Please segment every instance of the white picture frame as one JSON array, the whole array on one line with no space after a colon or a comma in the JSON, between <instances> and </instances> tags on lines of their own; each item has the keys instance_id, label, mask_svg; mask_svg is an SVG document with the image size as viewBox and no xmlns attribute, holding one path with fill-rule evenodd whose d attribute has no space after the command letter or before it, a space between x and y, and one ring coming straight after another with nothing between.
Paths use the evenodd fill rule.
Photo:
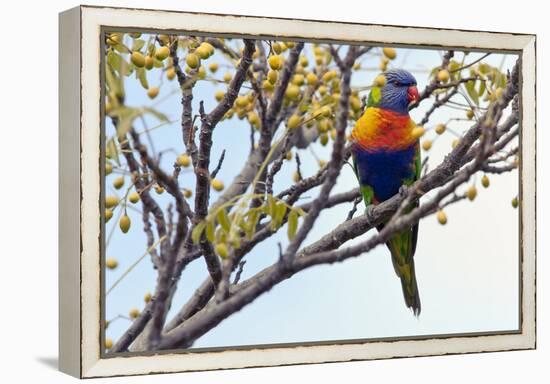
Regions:
<instances>
[{"instance_id":1,"label":"white picture frame","mask_svg":"<svg viewBox=\"0 0 550 384\"><path fill-rule=\"evenodd\" d=\"M319 21L188 13L172 11L81 6L60 14L60 253L59 257L60 327L60 370L75 377L86 378L234 368L317 363L510 350L533 349L536 344L536 302L535 298L536 236L536 182L535 178L536 150L536 100L535 91L536 35L473 31ZM182 351L146 355L102 356L101 345L100 223L100 120L101 116L100 37L104 27L131 28L142 30L213 33L235 35L262 36L372 43L408 46L453 47L518 52L521 60L521 183L520 188L521 210L520 240L521 250L521 328L514 333L377 341L284 347L238 349L189 353Z\"/></svg>"}]
</instances>

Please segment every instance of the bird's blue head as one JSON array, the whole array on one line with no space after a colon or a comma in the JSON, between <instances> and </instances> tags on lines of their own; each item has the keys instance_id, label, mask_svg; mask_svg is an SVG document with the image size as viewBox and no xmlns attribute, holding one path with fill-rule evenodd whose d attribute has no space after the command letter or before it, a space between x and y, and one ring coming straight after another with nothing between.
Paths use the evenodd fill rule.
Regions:
<instances>
[{"instance_id":1,"label":"bird's blue head","mask_svg":"<svg viewBox=\"0 0 550 384\"><path fill-rule=\"evenodd\" d=\"M411 103L419 100L419 94L416 86L417 84L415 77L408 71L401 69L393 69L385 72L386 83L381 90L381 98L378 107L390 110L402 114L408 114L408 108Z\"/></svg>"}]
</instances>

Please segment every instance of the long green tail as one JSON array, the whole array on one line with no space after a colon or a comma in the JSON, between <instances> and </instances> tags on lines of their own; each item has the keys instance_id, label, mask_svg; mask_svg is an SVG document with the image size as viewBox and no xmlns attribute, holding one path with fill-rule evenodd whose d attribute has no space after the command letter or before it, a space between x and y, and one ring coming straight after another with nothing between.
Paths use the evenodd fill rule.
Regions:
<instances>
[{"instance_id":1,"label":"long green tail","mask_svg":"<svg viewBox=\"0 0 550 384\"><path fill-rule=\"evenodd\" d=\"M407 229L395 234L386 244L391 253L393 266L398 277L400 278L405 302L408 308L412 310L415 316L419 316L421 311L421 305L415 272L414 261L418 232L418 223L411 228ZM374 193L372 187L365 185L360 185L360 191L363 196L364 202L367 207L373 203ZM383 223L376 228L380 231L384 227ZM419 206L417 201L413 206Z\"/></svg>"},{"instance_id":2,"label":"long green tail","mask_svg":"<svg viewBox=\"0 0 550 384\"><path fill-rule=\"evenodd\" d=\"M406 305L412 310L415 316L419 316L421 309L421 303L416 279L414 261L414 255L416 243L418 228L417 224L413 228L405 230L394 235L386 244L390 251L392 256L392 261L394 269L401 282L404 297Z\"/></svg>"}]
</instances>

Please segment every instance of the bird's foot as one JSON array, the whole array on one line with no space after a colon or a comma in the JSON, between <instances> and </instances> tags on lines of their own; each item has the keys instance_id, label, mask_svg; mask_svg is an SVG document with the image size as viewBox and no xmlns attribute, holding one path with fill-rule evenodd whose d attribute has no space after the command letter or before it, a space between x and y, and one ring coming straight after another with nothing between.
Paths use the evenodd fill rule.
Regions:
<instances>
[{"instance_id":1,"label":"bird's foot","mask_svg":"<svg viewBox=\"0 0 550 384\"><path fill-rule=\"evenodd\" d=\"M409 189L409 187L405 185L402 185L399 189L398 194L399 192L400 197L404 198L408 195Z\"/></svg>"},{"instance_id":2,"label":"bird's foot","mask_svg":"<svg viewBox=\"0 0 550 384\"><path fill-rule=\"evenodd\" d=\"M367 219L367 224L368 222L369 226L373 227L375 223L374 208L375 208L374 205L370 204L372 205L368 205L365 210L365 214Z\"/></svg>"}]
</instances>

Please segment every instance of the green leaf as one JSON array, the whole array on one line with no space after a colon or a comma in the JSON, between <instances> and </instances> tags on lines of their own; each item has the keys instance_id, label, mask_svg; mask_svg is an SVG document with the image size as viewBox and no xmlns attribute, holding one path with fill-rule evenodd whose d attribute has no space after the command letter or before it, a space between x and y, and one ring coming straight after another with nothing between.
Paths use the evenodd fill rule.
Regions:
<instances>
[{"instance_id":1,"label":"green leaf","mask_svg":"<svg viewBox=\"0 0 550 384\"><path fill-rule=\"evenodd\" d=\"M293 210L289 213L288 220L287 235L289 240L292 240L295 236L297 232L298 224L298 213L294 210Z\"/></svg>"},{"instance_id":2,"label":"green leaf","mask_svg":"<svg viewBox=\"0 0 550 384\"><path fill-rule=\"evenodd\" d=\"M200 221L195 227L192 232L191 237L194 244L198 244L200 241L201 236L206 226L206 222L204 221Z\"/></svg>"},{"instance_id":3,"label":"green leaf","mask_svg":"<svg viewBox=\"0 0 550 384\"><path fill-rule=\"evenodd\" d=\"M141 39L137 39L133 41L132 47L132 51L140 51L143 47L145 45L145 41Z\"/></svg>"},{"instance_id":4,"label":"green leaf","mask_svg":"<svg viewBox=\"0 0 550 384\"><path fill-rule=\"evenodd\" d=\"M272 195L269 195L268 198L268 215L272 217L272 219L275 215L276 211L276 205L277 203L275 199Z\"/></svg>"},{"instance_id":5,"label":"green leaf","mask_svg":"<svg viewBox=\"0 0 550 384\"><path fill-rule=\"evenodd\" d=\"M117 133L119 140L123 140L125 136L130 130L132 127L134 120L138 117L142 115L142 113L140 110L131 108L120 108L111 112L112 115L116 115L120 118L117 127Z\"/></svg>"},{"instance_id":6,"label":"green leaf","mask_svg":"<svg viewBox=\"0 0 550 384\"><path fill-rule=\"evenodd\" d=\"M113 48L117 51L121 53L130 53L130 52L124 45L120 44L116 44Z\"/></svg>"},{"instance_id":7,"label":"green leaf","mask_svg":"<svg viewBox=\"0 0 550 384\"><path fill-rule=\"evenodd\" d=\"M213 243L215 240L215 221L213 220L209 220L206 227L206 237L209 242Z\"/></svg>"},{"instance_id":8,"label":"green leaf","mask_svg":"<svg viewBox=\"0 0 550 384\"><path fill-rule=\"evenodd\" d=\"M475 89L475 81L471 80L467 82L466 81L465 87L469 96L476 105L479 105L479 96L476 90Z\"/></svg>"},{"instance_id":9,"label":"green leaf","mask_svg":"<svg viewBox=\"0 0 550 384\"><path fill-rule=\"evenodd\" d=\"M109 91L113 91L118 97L124 97L124 84L121 78L117 77L113 70L108 63L105 66L105 78L107 87Z\"/></svg>"},{"instance_id":10,"label":"green leaf","mask_svg":"<svg viewBox=\"0 0 550 384\"><path fill-rule=\"evenodd\" d=\"M256 227L260 217L260 213L258 209L251 210L248 216L247 227L245 232L248 239L252 239L256 229Z\"/></svg>"},{"instance_id":11,"label":"green leaf","mask_svg":"<svg viewBox=\"0 0 550 384\"><path fill-rule=\"evenodd\" d=\"M480 81L480 84L478 94L479 97L482 97L486 90L486 88L485 81Z\"/></svg>"},{"instance_id":12,"label":"green leaf","mask_svg":"<svg viewBox=\"0 0 550 384\"><path fill-rule=\"evenodd\" d=\"M107 62L113 70L114 70L120 73L123 64L122 63L126 64L123 58L118 54L112 50L108 50L110 51L107 54Z\"/></svg>"},{"instance_id":13,"label":"green leaf","mask_svg":"<svg viewBox=\"0 0 550 384\"><path fill-rule=\"evenodd\" d=\"M221 227L227 232L229 232L231 227L231 224L226 211L224 208L218 210L217 215L217 220L219 224L220 222Z\"/></svg>"},{"instance_id":14,"label":"green leaf","mask_svg":"<svg viewBox=\"0 0 550 384\"><path fill-rule=\"evenodd\" d=\"M106 155L109 158L115 160L115 161L119 167L121 164L119 158L119 153L117 145L116 145L114 137L111 137L107 142L105 147Z\"/></svg>"},{"instance_id":15,"label":"green leaf","mask_svg":"<svg viewBox=\"0 0 550 384\"><path fill-rule=\"evenodd\" d=\"M136 68L136 78L138 78L141 84L144 89L148 89L149 87L146 75L146 69L144 68Z\"/></svg>"},{"instance_id":16,"label":"green leaf","mask_svg":"<svg viewBox=\"0 0 550 384\"><path fill-rule=\"evenodd\" d=\"M280 226L283 220L287 210L287 206L284 202L280 202L282 203L277 204L276 208L275 219L277 222L278 226Z\"/></svg>"}]
</instances>

